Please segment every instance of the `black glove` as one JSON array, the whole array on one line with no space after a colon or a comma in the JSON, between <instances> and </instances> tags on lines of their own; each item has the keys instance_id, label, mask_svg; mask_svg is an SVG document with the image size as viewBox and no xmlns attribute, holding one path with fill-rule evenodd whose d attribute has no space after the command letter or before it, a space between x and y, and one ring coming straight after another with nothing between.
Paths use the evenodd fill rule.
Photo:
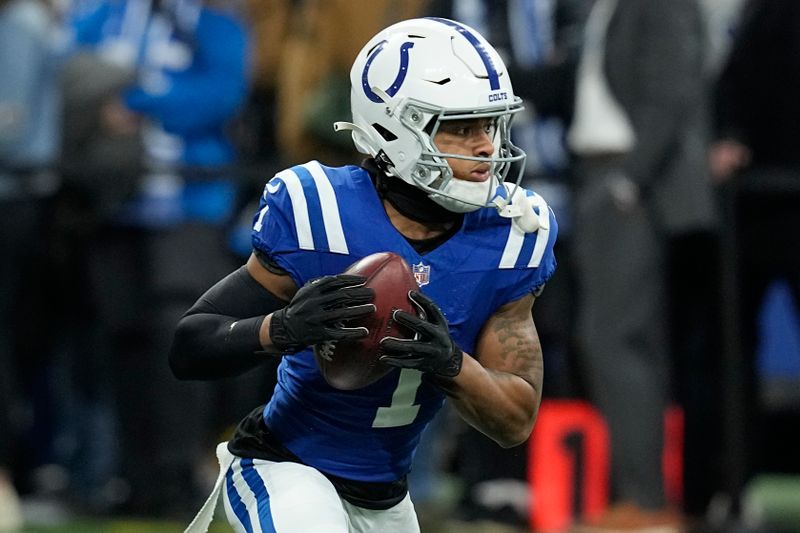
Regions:
<instances>
[{"instance_id":1,"label":"black glove","mask_svg":"<svg viewBox=\"0 0 800 533\"><path fill-rule=\"evenodd\" d=\"M286 307L273 313L270 324L270 337L273 345L283 353L294 353L308 346L327 341L355 340L369 335L366 327L345 327L345 321L365 316L375 311L375 305L370 303L374 298L374 290L363 286L366 280L363 276L342 274L333 276L325 276L310 281L300 288Z\"/></svg>"},{"instance_id":2,"label":"black glove","mask_svg":"<svg viewBox=\"0 0 800 533\"><path fill-rule=\"evenodd\" d=\"M447 322L441 310L430 298L416 291L409 291L409 300L420 310L420 318L397 309L393 313L393 318L398 324L411 330L416 334L413 339L402 339L394 337L384 337L380 343L384 355L379 359L384 363L395 367L411 368L445 377L454 377L460 373L463 359L463 353L450 336Z\"/></svg>"}]
</instances>

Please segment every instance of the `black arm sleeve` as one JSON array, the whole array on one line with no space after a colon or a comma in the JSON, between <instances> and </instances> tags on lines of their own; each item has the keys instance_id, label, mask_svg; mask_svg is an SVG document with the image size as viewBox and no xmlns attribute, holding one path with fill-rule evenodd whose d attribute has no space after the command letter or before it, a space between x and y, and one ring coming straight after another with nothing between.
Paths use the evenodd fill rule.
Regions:
<instances>
[{"instance_id":1,"label":"black arm sleeve","mask_svg":"<svg viewBox=\"0 0 800 533\"><path fill-rule=\"evenodd\" d=\"M243 265L210 288L186 313L177 324L169 356L170 367L177 378L206 380L223 378L238 375L268 360L269 356L263 352L259 339L259 330L266 315L284 307L288 303L275 296L250 276Z\"/></svg>"}]
</instances>

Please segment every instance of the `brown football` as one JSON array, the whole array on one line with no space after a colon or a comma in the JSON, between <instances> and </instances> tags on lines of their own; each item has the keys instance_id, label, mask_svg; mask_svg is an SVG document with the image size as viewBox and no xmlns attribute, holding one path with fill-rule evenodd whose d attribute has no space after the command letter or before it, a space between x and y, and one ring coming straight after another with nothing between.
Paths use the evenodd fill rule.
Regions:
<instances>
[{"instance_id":1,"label":"brown football","mask_svg":"<svg viewBox=\"0 0 800 533\"><path fill-rule=\"evenodd\" d=\"M416 315L416 310L407 297L409 290L420 290L411 269L404 259L395 253L383 252L367 256L350 266L344 273L364 275L367 279L364 285L375 290L374 302L376 309L374 313L360 319L350 321L346 324L351 327L364 326L369 330L369 336L356 341L328 342L315 346L314 352L318 367L328 383L335 388L342 390L352 390L364 387L376 381L387 374L392 368L378 361L381 355L380 340L386 336L408 337L409 331L399 328L392 318L393 310L400 309Z\"/></svg>"}]
</instances>

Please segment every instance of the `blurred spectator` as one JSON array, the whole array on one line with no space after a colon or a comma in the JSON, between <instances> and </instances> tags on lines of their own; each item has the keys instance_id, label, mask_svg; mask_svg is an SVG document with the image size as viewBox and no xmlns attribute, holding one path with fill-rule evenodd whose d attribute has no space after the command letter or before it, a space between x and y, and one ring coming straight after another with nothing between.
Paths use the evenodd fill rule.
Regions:
<instances>
[{"instance_id":1,"label":"blurred spectator","mask_svg":"<svg viewBox=\"0 0 800 533\"><path fill-rule=\"evenodd\" d=\"M252 225L252 213L257 210L258 199L263 188L263 177L274 174L287 163L282 152L278 147L278 119L277 90L281 79L278 75L285 53L285 47L291 28L291 20L300 7L300 3L292 0L246 0L246 13L252 36L251 75L250 91L241 111L231 128L231 137L239 152L239 161L244 178L239 197L251 200L238 209L237 221L231 229L229 239L230 248L241 260L245 260L251 252L250 236Z\"/></svg>"},{"instance_id":2,"label":"blurred spectator","mask_svg":"<svg viewBox=\"0 0 800 533\"><path fill-rule=\"evenodd\" d=\"M704 516L716 524L719 506L729 472L725 454L730 447L725 437L725 413L729 408L719 370L727 367L722 341L720 295L725 289L720 280L724 278L720 243L721 227L728 228L727 223L720 226L712 239L702 233L671 241L669 259L669 286L671 345L676 371L673 381L677 399L684 410L683 507L687 514L694 517ZM710 120L713 87L733 42L734 32L744 0L701 0L706 27L705 80L709 97L704 107Z\"/></svg>"},{"instance_id":3,"label":"blurred spectator","mask_svg":"<svg viewBox=\"0 0 800 533\"><path fill-rule=\"evenodd\" d=\"M711 167L715 178L721 182L731 178L738 171L750 165L754 167L792 168L800 165L800 153L792 136L800 126L795 119L800 115L800 105L793 92L800 82L793 74L798 55L795 33L788 29L800 10L795 2L787 1L768 2L751 0L747 4L736 34L734 46L718 82L715 105L716 117L716 141L710 153ZM771 53L770 61L758 60L762 53ZM756 103L761 111L755 112Z\"/></svg>"},{"instance_id":4,"label":"blurred spectator","mask_svg":"<svg viewBox=\"0 0 800 533\"><path fill-rule=\"evenodd\" d=\"M46 359L33 418L41 451L27 460L26 490L35 498L57 505L68 504L86 511L104 512L123 495L114 477L120 459L117 424L113 402L114 386L107 325L111 319L97 309L98 298L92 285L92 259L99 249L99 234L104 220L116 213L133 190L140 173L142 154L137 118L117 103L119 93L134 80L135 72L131 67L109 63L87 50L75 50L71 45L62 68L59 87L63 101L60 136L61 143L60 166L62 185L52 204L47 227L46 253L41 268L47 272L38 282L46 295L51 329L46 342L39 341L38 348ZM68 23L62 29L70 34Z\"/></svg>"},{"instance_id":5,"label":"blurred spectator","mask_svg":"<svg viewBox=\"0 0 800 533\"><path fill-rule=\"evenodd\" d=\"M783 374L784 391L773 390L764 379L764 369L757 362L758 346L770 343L758 322L770 287L786 287L788 300L800 301L800 249L796 241L800 228L800 99L800 31L800 3L792 0L750 0L745 5L732 47L717 84L715 96L715 137L709 155L714 178L725 187L733 201L729 231L736 245L736 256L727 257L738 269L738 300L733 301L740 311L739 322L731 325L744 361L739 379L744 382L742 404L729 407L738 410L735 421L743 426L734 430L745 439L743 454L731 468L741 469L744 480L764 471L799 473L800 467L793 435L799 420L800 397L797 393L798 375ZM783 341L778 356L785 359L778 364L784 369L797 368L797 361L788 362L792 352L788 343Z\"/></svg>"},{"instance_id":6,"label":"blurred spectator","mask_svg":"<svg viewBox=\"0 0 800 533\"><path fill-rule=\"evenodd\" d=\"M52 169L58 154L59 100L57 90L57 52L54 40L55 16L47 2L36 0L0 0L0 369L0 509L0 531L12 531L23 524L12 470L14 451L21 448L18 438L20 434L21 388L19 363L31 364L34 354L16 352L22 343L19 333L25 322L19 311L28 307L34 286L33 280L28 277L35 263L34 259L44 238L40 228L46 200L58 185Z\"/></svg>"},{"instance_id":7,"label":"blurred spectator","mask_svg":"<svg viewBox=\"0 0 800 533\"><path fill-rule=\"evenodd\" d=\"M70 193L61 197L57 229L65 255L54 254L74 277L62 277L61 299L72 302L75 290L89 293L79 311L64 319L88 334L77 336L68 349L76 360L73 379L97 399L109 393L115 402L115 416L92 433L118 432L119 454L105 460L119 463L119 470L131 490L123 511L154 516L183 515L193 512L206 489L203 466L210 441L216 441L225 419L237 419L235 394L230 405L216 400L230 385L181 384L172 380L164 358L171 338L171 326L210 281L230 270L233 258L227 247L227 232L236 208L239 179L232 168L238 158L227 129L247 94L249 61L247 26L237 0L221 0L102 0L74 5L72 22L77 50L64 79L68 105L65 126ZM201 267L186 277L179 267L188 257Z\"/></svg>"},{"instance_id":8,"label":"blurred spectator","mask_svg":"<svg viewBox=\"0 0 800 533\"><path fill-rule=\"evenodd\" d=\"M577 75L575 115L567 139L576 157L576 201L573 240L580 298L578 331L579 355L588 396L599 408L608 422L611 435L612 506L594 526L599 530L634 530L658 525L677 532L681 518L667 508L662 471L664 413L672 398L671 357L679 347L689 349L685 336L699 336L686 358L703 358L713 344L703 313L714 293L707 294L713 284L703 285L712 274L707 267L714 264L713 248L707 245L714 222L714 204L705 164L704 29L699 6L695 0L596 0L587 23L583 53ZM668 328L669 308L668 271L675 249L695 266L707 266L679 282L701 289L680 311L695 320L671 343Z\"/></svg>"},{"instance_id":9,"label":"blurred spectator","mask_svg":"<svg viewBox=\"0 0 800 533\"><path fill-rule=\"evenodd\" d=\"M706 69L711 77L711 81L715 81L727 57L733 42L735 32L745 0L699 0L703 10L707 28L706 47Z\"/></svg>"},{"instance_id":10,"label":"blurred spectator","mask_svg":"<svg viewBox=\"0 0 800 533\"><path fill-rule=\"evenodd\" d=\"M258 196L263 176L282 168L283 159L276 147L277 143L276 116L278 111L276 103L276 92L280 80L278 73L284 56L285 44L289 36L293 14L298 10L299 3L291 0L246 0L246 9L247 17L252 34L252 75L251 88L244 112L238 117L241 122L236 132L235 140L240 151L243 162L265 166L263 174L253 178L252 188L253 194L246 197ZM249 242L249 220L247 232ZM250 252L249 245L246 254Z\"/></svg>"}]
</instances>

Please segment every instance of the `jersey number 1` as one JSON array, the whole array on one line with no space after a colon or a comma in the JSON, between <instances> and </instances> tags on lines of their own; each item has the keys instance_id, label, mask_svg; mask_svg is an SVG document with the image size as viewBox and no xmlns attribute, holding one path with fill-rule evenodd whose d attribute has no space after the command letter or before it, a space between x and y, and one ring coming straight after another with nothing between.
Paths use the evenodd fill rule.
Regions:
<instances>
[{"instance_id":1,"label":"jersey number 1","mask_svg":"<svg viewBox=\"0 0 800 533\"><path fill-rule=\"evenodd\" d=\"M420 404L414 404L417 391L421 383L422 373L416 370L403 368L400 373L398 384L393 393L391 404L387 407L379 407L372 424L373 428L383 428L403 426L413 422L419 412Z\"/></svg>"}]
</instances>

